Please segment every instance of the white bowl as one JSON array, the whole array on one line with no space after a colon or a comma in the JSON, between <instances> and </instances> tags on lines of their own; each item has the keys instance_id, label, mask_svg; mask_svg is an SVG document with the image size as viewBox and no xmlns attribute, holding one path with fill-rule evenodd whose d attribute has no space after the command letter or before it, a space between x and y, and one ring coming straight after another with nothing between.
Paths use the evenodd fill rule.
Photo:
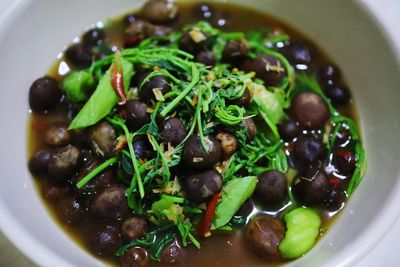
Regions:
<instances>
[{"instance_id":1,"label":"white bowl","mask_svg":"<svg viewBox=\"0 0 400 267\"><path fill-rule=\"evenodd\" d=\"M399 137L400 93L400 73L399 60L393 51L390 43L378 24L358 1L280 0L230 0L253 7L280 18L294 26L317 43L341 68L352 90L361 117L360 121L368 160L368 172L338 220L331 228L329 232L309 254L288 265L293 266L349 266L377 243L398 216L400 199L399 169L400 147ZM111 1L107 0L65 1L43 0L21 0L14 2L0 24L0 56L1 98L0 113L2 137L0 144L1 151L0 222L1 230L16 246L41 266L103 266L103 263L92 257L71 240L66 235L51 219L40 200L27 170L26 135L28 108L27 98L29 86L34 79L46 73L60 51L77 35L99 20L122 13L138 5L143 1L127 0Z\"/></svg>"}]
</instances>

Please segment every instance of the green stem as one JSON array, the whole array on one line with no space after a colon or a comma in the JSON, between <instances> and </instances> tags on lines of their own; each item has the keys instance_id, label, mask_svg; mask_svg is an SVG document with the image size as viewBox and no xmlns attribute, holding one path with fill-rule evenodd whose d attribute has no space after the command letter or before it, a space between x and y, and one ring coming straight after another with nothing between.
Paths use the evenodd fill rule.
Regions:
<instances>
[{"instance_id":1,"label":"green stem","mask_svg":"<svg viewBox=\"0 0 400 267\"><path fill-rule=\"evenodd\" d=\"M105 169L113 164L118 162L118 157L115 157L111 158L101 164L88 174L79 181L76 185L77 188L80 189L84 186L97 175Z\"/></svg>"},{"instance_id":2,"label":"green stem","mask_svg":"<svg viewBox=\"0 0 400 267\"><path fill-rule=\"evenodd\" d=\"M191 91L198 82L200 77L200 73L196 66L196 64L192 63L192 80L189 85L185 88L185 90L180 93L175 99L166 106L160 114L164 117L175 108L178 103Z\"/></svg>"}]
</instances>

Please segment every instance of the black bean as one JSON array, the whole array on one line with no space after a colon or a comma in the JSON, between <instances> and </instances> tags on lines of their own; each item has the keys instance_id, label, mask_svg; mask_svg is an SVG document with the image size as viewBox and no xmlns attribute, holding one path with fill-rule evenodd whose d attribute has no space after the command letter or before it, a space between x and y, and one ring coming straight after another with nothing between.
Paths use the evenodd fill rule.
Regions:
<instances>
[{"instance_id":1,"label":"black bean","mask_svg":"<svg viewBox=\"0 0 400 267\"><path fill-rule=\"evenodd\" d=\"M282 52L288 59L292 64L307 64L311 63L312 58L311 53L309 48L303 44L294 42L290 44L290 45L283 48Z\"/></svg>"},{"instance_id":2,"label":"black bean","mask_svg":"<svg viewBox=\"0 0 400 267\"><path fill-rule=\"evenodd\" d=\"M77 224L83 221L85 217L86 208L82 202L78 200L74 197L67 197L62 199L57 203L57 207L56 211L59 216L66 222L69 224Z\"/></svg>"},{"instance_id":3,"label":"black bean","mask_svg":"<svg viewBox=\"0 0 400 267\"><path fill-rule=\"evenodd\" d=\"M82 36L82 43L86 46L96 46L102 42L105 36L104 30L96 28L88 31Z\"/></svg>"},{"instance_id":4,"label":"black bean","mask_svg":"<svg viewBox=\"0 0 400 267\"><path fill-rule=\"evenodd\" d=\"M291 140L299 135L301 131L301 128L298 122L288 119L290 120L285 121L280 124L278 128L279 130L279 132L282 138L287 141Z\"/></svg>"},{"instance_id":5,"label":"black bean","mask_svg":"<svg viewBox=\"0 0 400 267\"><path fill-rule=\"evenodd\" d=\"M152 77L148 80L145 80L143 84L141 83L140 82L141 87L139 89L139 93L141 100L149 104L153 101L158 101L156 98L156 93L155 95L154 90L160 90L163 96L164 95L169 92L170 92L171 88L169 84L169 80L166 76L162 75L157 75Z\"/></svg>"},{"instance_id":6,"label":"black bean","mask_svg":"<svg viewBox=\"0 0 400 267\"><path fill-rule=\"evenodd\" d=\"M337 66L330 64L324 66L319 69L319 76L323 81L328 82L326 81L331 81L335 82L341 78L341 73Z\"/></svg>"},{"instance_id":7,"label":"black bean","mask_svg":"<svg viewBox=\"0 0 400 267\"><path fill-rule=\"evenodd\" d=\"M120 232L117 227L112 226L110 225L98 224L91 227L88 234L88 242L91 249L95 254L102 256L113 256L114 254L121 244L121 236Z\"/></svg>"},{"instance_id":8,"label":"black bean","mask_svg":"<svg viewBox=\"0 0 400 267\"><path fill-rule=\"evenodd\" d=\"M131 217L129 218L124 220L122 224L122 234L125 240L130 241L140 238L146 235L148 231L148 225L145 219L138 217Z\"/></svg>"},{"instance_id":9,"label":"black bean","mask_svg":"<svg viewBox=\"0 0 400 267\"><path fill-rule=\"evenodd\" d=\"M212 170L205 171L189 175L183 178L183 184L184 190L186 194L186 197L196 202L200 203L209 200L212 196L220 191L222 187L222 179L220 174L216 170L212 169Z\"/></svg>"},{"instance_id":10,"label":"black bean","mask_svg":"<svg viewBox=\"0 0 400 267\"><path fill-rule=\"evenodd\" d=\"M255 195L257 199L261 202L261 204L267 207L277 207L281 206L286 199L287 198L288 190L287 177L282 173L276 170L270 170L259 175L258 180L255 191Z\"/></svg>"},{"instance_id":11,"label":"black bean","mask_svg":"<svg viewBox=\"0 0 400 267\"><path fill-rule=\"evenodd\" d=\"M184 140L187 135L187 132L182 122L177 118L170 118L164 123L163 124L160 130L160 137L162 141L162 142L168 144L169 142L172 146L176 146L179 144Z\"/></svg>"},{"instance_id":12,"label":"black bean","mask_svg":"<svg viewBox=\"0 0 400 267\"><path fill-rule=\"evenodd\" d=\"M326 154L326 148L322 142L322 141L314 137L310 136L300 136L294 144L293 151L294 158L298 167L301 167L301 165L308 165L317 163L319 161L323 161Z\"/></svg>"},{"instance_id":13,"label":"black bean","mask_svg":"<svg viewBox=\"0 0 400 267\"><path fill-rule=\"evenodd\" d=\"M355 169L356 161L356 159L354 153L350 151L343 149L338 149L340 150L336 150L333 154L333 158L332 162L335 167L341 175L348 176L352 175Z\"/></svg>"},{"instance_id":14,"label":"black bean","mask_svg":"<svg viewBox=\"0 0 400 267\"><path fill-rule=\"evenodd\" d=\"M102 157L107 157L111 156L114 151L116 144L116 135L115 131L111 125L107 121L103 121L99 123L92 127L89 133L90 142L94 153Z\"/></svg>"},{"instance_id":15,"label":"black bean","mask_svg":"<svg viewBox=\"0 0 400 267\"><path fill-rule=\"evenodd\" d=\"M237 151L238 147L238 143L236 138L234 135L224 132L219 132L216 136L217 140L221 143L222 155L222 159L228 159Z\"/></svg>"},{"instance_id":16,"label":"black bean","mask_svg":"<svg viewBox=\"0 0 400 267\"><path fill-rule=\"evenodd\" d=\"M61 91L59 88L57 80L53 78L45 76L34 81L31 86L29 92L29 103L32 110L36 112L41 112L53 109L58 103L61 97Z\"/></svg>"},{"instance_id":17,"label":"black bean","mask_svg":"<svg viewBox=\"0 0 400 267\"><path fill-rule=\"evenodd\" d=\"M327 96L335 106L341 106L345 105L350 102L350 92L348 88L346 86L333 84L328 84L324 86L324 90Z\"/></svg>"},{"instance_id":18,"label":"black bean","mask_svg":"<svg viewBox=\"0 0 400 267\"><path fill-rule=\"evenodd\" d=\"M264 54L260 54L254 59L246 59L240 68L246 72L255 72L257 77L265 82L266 86L276 86L280 85L284 78L286 74L285 68L284 68L282 63L276 58L272 56Z\"/></svg>"},{"instance_id":19,"label":"black bean","mask_svg":"<svg viewBox=\"0 0 400 267\"><path fill-rule=\"evenodd\" d=\"M200 52L206 50L206 40L207 36L203 32L195 30L191 30L191 31L182 33L182 36L179 41L179 48L193 55L195 55ZM198 35L200 37L204 37L204 39L202 38L193 38L192 35L194 36Z\"/></svg>"},{"instance_id":20,"label":"black bean","mask_svg":"<svg viewBox=\"0 0 400 267\"><path fill-rule=\"evenodd\" d=\"M47 149L43 149L35 153L29 161L28 165L29 169L32 174L42 174L47 173L48 163L51 155L51 151Z\"/></svg>"},{"instance_id":21,"label":"black bean","mask_svg":"<svg viewBox=\"0 0 400 267\"><path fill-rule=\"evenodd\" d=\"M168 23L172 21L177 18L178 12L178 8L173 1L163 0L149 0L144 4L140 13L143 18L153 23L157 23L162 24Z\"/></svg>"},{"instance_id":22,"label":"black bean","mask_svg":"<svg viewBox=\"0 0 400 267\"><path fill-rule=\"evenodd\" d=\"M310 205L321 204L326 196L328 189L329 184L326 175L324 171L320 170L316 170L316 172L305 173L301 173L294 181L292 187L293 193L298 200L303 204Z\"/></svg>"},{"instance_id":23,"label":"black bean","mask_svg":"<svg viewBox=\"0 0 400 267\"><path fill-rule=\"evenodd\" d=\"M104 190L103 192L98 193L92 202L90 207L93 214L98 217L104 220L120 220L126 215L128 211L127 200L125 196L125 188L121 185L112 185Z\"/></svg>"},{"instance_id":24,"label":"black bean","mask_svg":"<svg viewBox=\"0 0 400 267\"><path fill-rule=\"evenodd\" d=\"M121 258L121 267L148 267L149 263L148 254L146 250L140 247L135 247L128 250L127 250Z\"/></svg>"},{"instance_id":25,"label":"black bean","mask_svg":"<svg viewBox=\"0 0 400 267\"><path fill-rule=\"evenodd\" d=\"M161 263L168 265L181 265L183 264L185 255L183 250L177 241L175 241L164 249L161 255Z\"/></svg>"},{"instance_id":26,"label":"black bean","mask_svg":"<svg viewBox=\"0 0 400 267\"><path fill-rule=\"evenodd\" d=\"M247 40L243 39L244 40L232 40L228 41L223 51L222 58L223 61L234 65L235 66L239 66L246 57L247 57L249 48L248 49L248 44Z\"/></svg>"},{"instance_id":27,"label":"black bean","mask_svg":"<svg viewBox=\"0 0 400 267\"><path fill-rule=\"evenodd\" d=\"M285 234L285 228L283 223L279 220L269 215L263 215L252 219L247 225L245 235L247 242L252 250L259 256L270 260L274 260L278 259L280 255L278 247L283 238Z\"/></svg>"},{"instance_id":28,"label":"black bean","mask_svg":"<svg viewBox=\"0 0 400 267\"><path fill-rule=\"evenodd\" d=\"M216 64L216 60L214 54L210 51L200 51L196 56L196 61L202 63L207 66L214 66Z\"/></svg>"},{"instance_id":29,"label":"black bean","mask_svg":"<svg viewBox=\"0 0 400 267\"><path fill-rule=\"evenodd\" d=\"M183 151L183 159L185 163L189 166L197 168L204 169L210 168L216 164L220 160L222 152L221 146L219 141L215 137L211 136L205 136L204 140L207 151L205 149L202 144L199 136L195 135L189 137L184 146Z\"/></svg>"},{"instance_id":30,"label":"black bean","mask_svg":"<svg viewBox=\"0 0 400 267\"><path fill-rule=\"evenodd\" d=\"M68 130L67 127L59 125L60 126L55 125L47 129L44 136L44 140L46 144L56 146L65 145L69 143L70 139L70 135Z\"/></svg>"},{"instance_id":31,"label":"black bean","mask_svg":"<svg viewBox=\"0 0 400 267\"><path fill-rule=\"evenodd\" d=\"M145 103L138 100L130 100L126 102L127 121L126 121L128 128L132 131L136 131L138 130L146 124L150 122L150 115L147 111L148 107Z\"/></svg>"},{"instance_id":32,"label":"black bean","mask_svg":"<svg viewBox=\"0 0 400 267\"><path fill-rule=\"evenodd\" d=\"M313 129L318 129L324 126L329 118L329 112L328 108L326 104L322 98L316 94L311 92L302 92L304 93L299 93L294 96L292 102L290 109L290 112L293 118L297 120L300 124L308 128Z\"/></svg>"},{"instance_id":33,"label":"black bean","mask_svg":"<svg viewBox=\"0 0 400 267\"><path fill-rule=\"evenodd\" d=\"M76 147L72 145L67 145L67 146L59 148L53 152L48 162L48 172L50 176L59 181L66 181L74 172L77 168L79 164L80 156L80 150Z\"/></svg>"},{"instance_id":34,"label":"black bean","mask_svg":"<svg viewBox=\"0 0 400 267\"><path fill-rule=\"evenodd\" d=\"M239 124L242 126L246 127L248 135L249 141L253 141L256 136L257 132L257 128L252 118L249 118L244 120Z\"/></svg>"},{"instance_id":35,"label":"black bean","mask_svg":"<svg viewBox=\"0 0 400 267\"><path fill-rule=\"evenodd\" d=\"M80 68L85 68L90 66L92 62L93 56L93 54L91 48L86 46L81 43L77 43L70 46L65 52L66 59L76 67L82 69Z\"/></svg>"}]
</instances>

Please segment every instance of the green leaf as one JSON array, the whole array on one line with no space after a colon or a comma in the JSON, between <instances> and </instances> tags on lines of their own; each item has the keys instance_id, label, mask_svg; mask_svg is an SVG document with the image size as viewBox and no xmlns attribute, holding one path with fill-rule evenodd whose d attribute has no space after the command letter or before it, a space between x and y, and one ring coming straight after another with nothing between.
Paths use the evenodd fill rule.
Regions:
<instances>
[{"instance_id":1,"label":"green leaf","mask_svg":"<svg viewBox=\"0 0 400 267\"><path fill-rule=\"evenodd\" d=\"M71 123L68 129L84 128L95 124L109 114L114 106L118 103L119 99L115 92L113 87L111 83L111 69L113 68L113 64L106 73L101 79L95 91ZM122 67L125 91L128 90L130 81L133 74L133 65L125 59L121 58Z\"/></svg>"},{"instance_id":2,"label":"green leaf","mask_svg":"<svg viewBox=\"0 0 400 267\"><path fill-rule=\"evenodd\" d=\"M274 93L269 91L262 85L257 84L253 83L249 83L249 88L253 96L253 100L263 112L267 114L268 118L270 119L273 124L277 124L285 117L284 108L284 99L282 95L278 91Z\"/></svg>"},{"instance_id":3,"label":"green leaf","mask_svg":"<svg viewBox=\"0 0 400 267\"><path fill-rule=\"evenodd\" d=\"M297 258L303 255L311 249L314 245L318 237L320 232L321 220L317 212L310 208L301 207L294 210L284 215L284 219L286 224L287 231L286 232L285 237L279 245L279 249L281 253L284 258L292 259Z\"/></svg>"},{"instance_id":4,"label":"green leaf","mask_svg":"<svg viewBox=\"0 0 400 267\"><path fill-rule=\"evenodd\" d=\"M213 223L211 229L213 230L225 225L229 222L245 201L251 196L255 189L257 181L257 176L247 176L249 177L238 178L230 181L223 187L221 200L218 203L215 214Z\"/></svg>"},{"instance_id":5,"label":"green leaf","mask_svg":"<svg viewBox=\"0 0 400 267\"><path fill-rule=\"evenodd\" d=\"M161 198L160 200L153 202L152 206L152 210L158 217L160 221L164 220L166 218L176 224L178 224L180 217L183 216L183 208L177 204L166 198Z\"/></svg>"},{"instance_id":6,"label":"green leaf","mask_svg":"<svg viewBox=\"0 0 400 267\"><path fill-rule=\"evenodd\" d=\"M85 70L73 72L64 79L62 85L68 99L73 102L80 102L86 100L88 91L95 86L95 80L91 74Z\"/></svg>"}]
</instances>

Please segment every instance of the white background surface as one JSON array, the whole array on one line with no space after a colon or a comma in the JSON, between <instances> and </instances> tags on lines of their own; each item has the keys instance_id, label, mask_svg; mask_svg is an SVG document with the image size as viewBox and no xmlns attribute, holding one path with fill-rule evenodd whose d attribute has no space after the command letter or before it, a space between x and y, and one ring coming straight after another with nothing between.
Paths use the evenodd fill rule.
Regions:
<instances>
[{"instance_id":1,"label":"white background surface","mask_svg":"<svg viewBox=\"0 0 400 267\"><path fill-rule=\"evenodd\" d=\"M397 246L399 242L398 239L400 236L400 220L398 220L394 226L377 246L376 248L368 253L361 262L360 262L354 267L363 267L376 266L395 267L400 266L400 258ZM396 45L399 56L400 54L400 0L360 0L368 5L384 26ZM0 233L0 266L10 266L29 267L34 265L14 248ZM11 5L19 3L16 0L0 0L0 17Z\"/></svg>"}]
</instances>

